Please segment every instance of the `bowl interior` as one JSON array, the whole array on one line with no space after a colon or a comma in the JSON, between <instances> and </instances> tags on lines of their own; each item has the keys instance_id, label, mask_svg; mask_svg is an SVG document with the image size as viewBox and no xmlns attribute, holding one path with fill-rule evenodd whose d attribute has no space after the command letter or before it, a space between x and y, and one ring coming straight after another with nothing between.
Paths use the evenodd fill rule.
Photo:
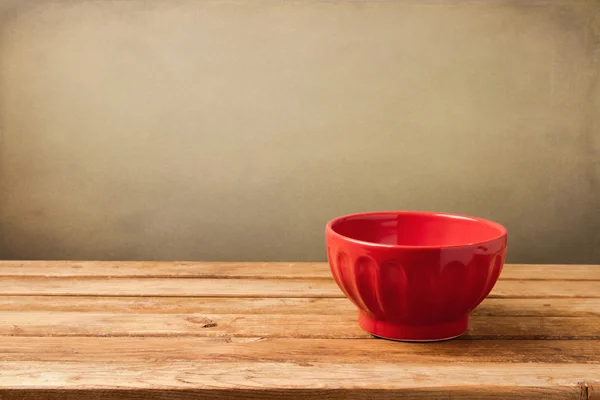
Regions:
<instances>
[{"instance_id":1,"label":"bowl interior","mask_svg":"<svg viewBox=\"0 0 600 400\"><path fill-rule=\"evenodd\" d=\"M403 246L428 247L460 246L481 243L496 239L506 234L506 230L500 225L492 221L471 217L438 213L398 212L400 213L370 213L353 215L339 218L331 222L331 229L338 234L351 239L377 244Z\"/></svg>"}]
</instances>

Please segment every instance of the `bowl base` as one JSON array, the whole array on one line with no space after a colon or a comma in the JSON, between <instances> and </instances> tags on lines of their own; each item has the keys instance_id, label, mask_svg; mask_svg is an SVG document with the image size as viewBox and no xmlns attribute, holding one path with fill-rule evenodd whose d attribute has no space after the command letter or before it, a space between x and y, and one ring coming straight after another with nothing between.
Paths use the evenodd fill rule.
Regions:
<instances>
[{"instance_id":1,"label":"bowl base","mask_svg":"<svg viewBox=\"0 0 600 400\"><path fill-rule=\"evenodd\" d=\"M398 341L417 342L432 342L452 339L460 336L466 332L468 327L468 315L456 320L438 324L422 325L410 325L397 322L393 322L374 319L359 311L358 321L361 328L374 335L381 338Z\"/></svg>"}]
</instances>

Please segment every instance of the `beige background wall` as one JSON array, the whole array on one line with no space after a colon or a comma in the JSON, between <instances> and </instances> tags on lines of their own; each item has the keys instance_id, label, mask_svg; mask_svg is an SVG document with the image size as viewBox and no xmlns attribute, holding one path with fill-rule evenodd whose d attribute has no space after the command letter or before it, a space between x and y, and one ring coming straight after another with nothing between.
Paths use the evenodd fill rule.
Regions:
<instances>
[{"instance_id":1,"label":"beige background wall","mask_svg":"<svg viewBox=\"0 0 600 400\"><path fill-rule=\"evenodd\" d=\"M596 1L266 1L14 1L0 0L0 259L323 260L323 227L328 218L361 210L408 209L450 211L492 218L506 225L510 233L510 262L600 263L600 3Z\"/></svg>"}]
</instances>

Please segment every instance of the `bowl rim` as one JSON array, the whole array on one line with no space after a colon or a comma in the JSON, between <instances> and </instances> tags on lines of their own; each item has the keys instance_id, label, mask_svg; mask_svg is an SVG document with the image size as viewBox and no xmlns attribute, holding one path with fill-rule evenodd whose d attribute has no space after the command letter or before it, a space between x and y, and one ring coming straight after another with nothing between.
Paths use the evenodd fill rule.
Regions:
<instances>
[{"instance_id":1,"label":"bowl rim","mask_svg":"<svg viewBox=\"0 0 600 400\"><path fill-rule=\"evenodd\" d=\"M499 240L500 239L507 238L508 234L507 229L502 225L494 221L478 217L455 213L428 211L372 211L368 212L362 212L343 215L330 220L326 225L326 235L331 235L346 241L365 246L392 249L402 249L406 250L411 249L439 249L462 248L481 245ZM459 244L421 245L409 245L387 244L372 242L356 239L340 234L333 229L333 225L344 219L356 217L370 216L373 215L409 215L436 216L444 218L459 219L468 219L481 224L487 225L498 230L499 234L488 239L474 242L467 242Z\"/></svg>"}]
</instances>

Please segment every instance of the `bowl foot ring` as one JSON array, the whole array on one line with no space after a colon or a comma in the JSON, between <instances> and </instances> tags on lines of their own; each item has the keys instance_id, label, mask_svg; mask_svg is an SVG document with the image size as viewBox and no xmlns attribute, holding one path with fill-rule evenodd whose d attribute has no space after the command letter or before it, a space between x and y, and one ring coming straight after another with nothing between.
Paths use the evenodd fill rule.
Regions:
<instances>
[{"instance_id":1,"label":"bowl foot ring","mask_svg":"<svg viewBox=\"0 0 600 400\"><path fill-rule=\"evenodd\" d=\"M467 331L468 325L468 315L459 319L436 324L422 325L410 325L398 322L393 322L375 319L359 312L358 320L360 327L375 336L380 338L398 341L415 342L432 342L443 341L453 339L462 335Z\"/></svg>"}]
</instances>

